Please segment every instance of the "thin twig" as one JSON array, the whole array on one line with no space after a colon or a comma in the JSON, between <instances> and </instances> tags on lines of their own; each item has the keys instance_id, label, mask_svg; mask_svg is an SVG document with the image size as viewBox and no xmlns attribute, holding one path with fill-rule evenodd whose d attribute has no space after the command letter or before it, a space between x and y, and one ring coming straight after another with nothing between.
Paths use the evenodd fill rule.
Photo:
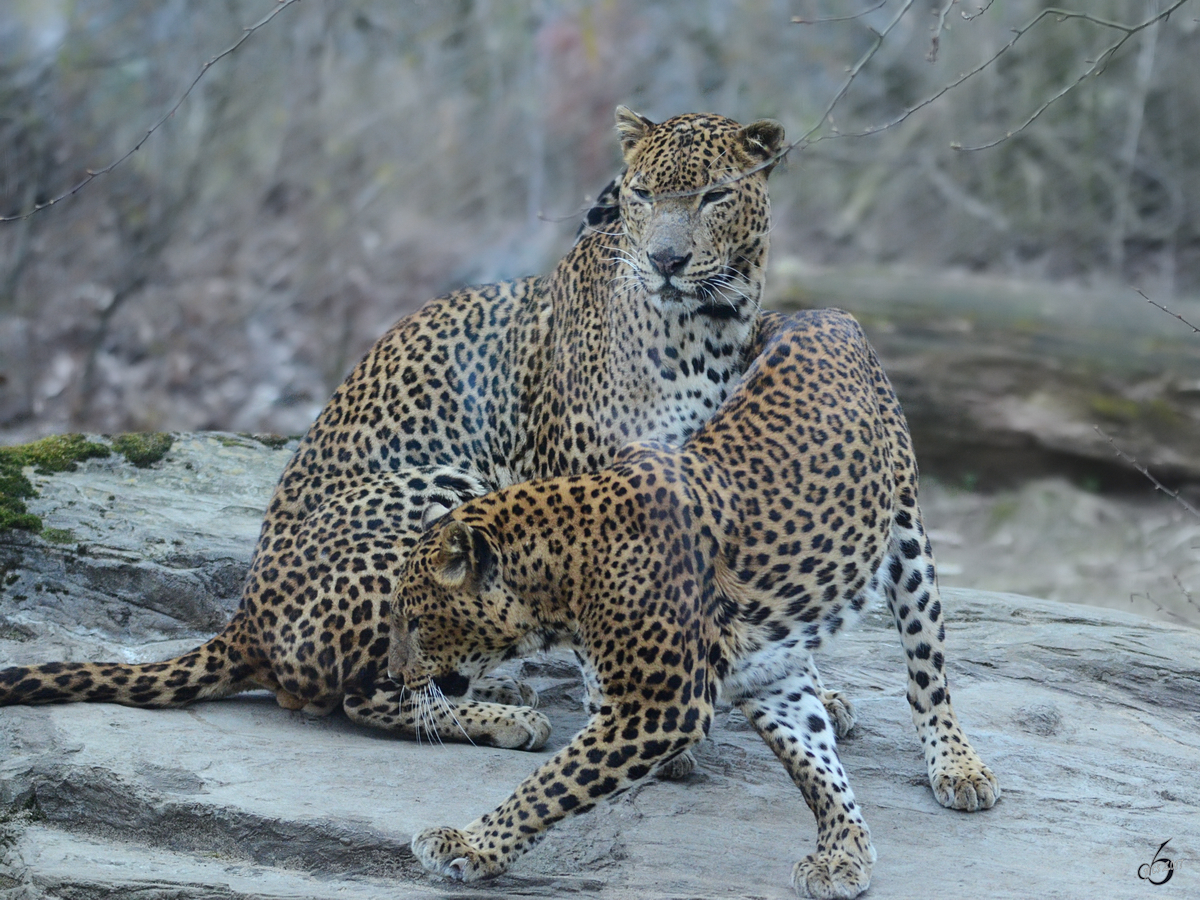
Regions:
<instances>
[{"instance_id":1,"label":"thin twig","mask_svg":"<svg viewBox=\"0 0 1200 900\"><path fill-rule=\"evenodd\" d=\"M1137 288L1137 292L1148 304L1177 319L1190 329L1195 333L1200 334L1200 327L1198 327L1186 319L1181 315L1169 309L1148 297L1143 291Z\"/></svg>"},{"instance_id":2,"label":"thin twig","mask_svg":"<svg viewBox=\"0 0 1200 900\"><path fill-rule=\"evenodd\" d=\"M1124 33L1121 38L1101 52L1093 64L1076 79L1048 98L1016 128L1008 131L1001 137L983 144L967 147L952 145L955 149L971 152L992 148L1026 129L1052 105L1074 89L1091 75L1101 73L1111 59L1130 38L1152 25L1167 18L1177 9L1190 0L1177 0L1169 8L1136 25L1127 25L1080 12L1051 8L1043 11L1031 21L1027 27L1015 37L1009 46L1044 17L1052 14L1060 22L1069 19L1079 19Z\"/></svg>"},{"instance_id":3,"label":"thin twig","mask_svg":"<svg viewBox=\"0 0 1200 900\"><path fill-rule=\"evenodd\" d=\"M125 161L140 149L147 140L169 119L173 116L207 72L214 64L235 51L252 35L267 24L279 13L300 0L276 0L277 5L260 21L243 29L241 37L229 47L203 64L199 72L174 105L151 127L133 147L122 156L100 169L88 169L84 178L73 187L63 193L20 214L5 217L0 215L0 223L23 220L75 194L96 178L109 172Z\"/></svg>"},{"instance_id":4,"label":"thin twig","mask_svg":"<svg viewBox=\"0 0 1200 900\"><path fill-rule=\"evenodd\" d=\"M1160 614L1174 618L1185 623L1192 624L1188 619L1171 610L1165 608L1161 605L1148 593L1132 593L1130 596L1130 603L1133 604L1136 597L1141 596L1155 608Z\"/></svg>"},{"instance_id":5,"label":"thin twig","mask_svg":"<svg viewBox=\"0 0 1200 900\"><path fill-rule=\"evenodd\" d=\"M964 11L960 13L964 20L970 21L982 15L988 11L995 0L987 0L987 2L971 15Z\"/></svg>"},{"instance_id":6,"label":"thin twig","mask_svg":"<svg viewBox=\"0 0 1200 900\"><path fill-rule=\"evenodd\" d=\"M889 0L881 0L873 6L852 15L840 16L816 19L806 19L800 16L795 16L790 20L794 24L803 24L807 25L822 24L854 20L865 16L886 5Z\"/></svg>"},{"instance_id":7,"label":"thin twig","mask_svg":"<svg viewBox=\"0 0 1200 900\"><path fill-rule=\"evenodd\" d=\"M1200 518L1200 511L1186 500L1177 492L1166 487L1141 464L1134 458L1120 449L1111 437L1104 432L1097 426L1093 426L1095 431L1107 441L1117 455L1147 478L1154 486L1156 490L1160 491L1172 498L1195 517Z\"/></svg>"},{"instance_id":8,"label":"thin twig","mask_svg":"<svg viewBox=\"0 0 1200 900\"><path fill-rule=\"evenodd\" d=\"M931 42L931 46L926 58L931 63L936 62L938 52L940 45L941 35L945 27L945 21L951 9L959 0L946 0L945 4L938 15L938 20L936 25L933 30L933 34Z\"/></svg>"},{"instance_id":9,"label":"thin twig","mask_svg":"<svg viewBox=\"0 0 1200 900\"><path fill-rule=\"evenodd\" d=\"M1131 26L1108 21L1091 15L1053 8L1041 11L1023 26L1015 29L1013 38L988 58L888 121L854 132L844 132L823 135L807 143L836 138L865 137L890 129L902 123L918 111L930 105L946 94L991 66L1000 58L1013 49L1023 36L1044 19L1053 16L1059 19L1077 18L1126 32L1121 41L1106 50L1088 72L1050 99L1019 127L988 145L964 148L957 142L950 144L956 150L978 150L998 144L1027 127L1051 105L1079 84L1092 72L1098 69L1124 41L1155 22L1164 19L1189 0L1177 0L1170 8L1139 24Z\"/></svg>"},{"instance_id":10,"label":"thin twig","mask_svg":"<svg viewBox=\"0 0 1200 900\"><path fill-rule=\"evenodd\" d=\"M913 0L907 0L888 25L881 31L874 32L875 38L872 44L854 66L852 66L845 81L826 107L820 119L806 132L776 155L779 158L800 145L809 143L808 138L818 130L830 118L835 107L845 95L861 70L874 56L886 38L912 6ZM772 164L777 160L770 160Z\"/></svg>"},{"instance_id":11,"label":"thin twig","mask_svg":"<svg viewBox=\"0 0 1200 900\"><path fill-rule=\"evenodd\" d=\"M1185 587L1177 574L1173 574L1173 579L1188 604L1200 612L1200 606L1195 599L1190 591Z\"/></svg>"}]
</instances>

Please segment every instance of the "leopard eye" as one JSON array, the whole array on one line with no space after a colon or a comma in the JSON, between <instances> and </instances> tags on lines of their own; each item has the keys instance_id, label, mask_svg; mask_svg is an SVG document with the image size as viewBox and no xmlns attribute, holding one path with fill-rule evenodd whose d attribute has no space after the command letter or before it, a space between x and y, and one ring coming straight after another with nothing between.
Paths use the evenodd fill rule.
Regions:
<instances>
[{"instance_id":1,"label":"leopard eye","mask_svg":"<svg viewBox=\"0 0 1200 900\"><path fill-rule=\"evenodd\" d=\"M631 193L640 201L648 203L652 201L652 194L648 191L639 187L631 187Z\"/></svg>"},{"instance_id":2,"label":"leopard eye","mask_svg":"<svg viewBox=\"0 0 1200 900\"><path fill-rule=\"evenodd\" d=\"M701 207L724 199L733 193L731 189L723 188L719 188L706 192L701 198Z\"/></svg>"}]
</instances>

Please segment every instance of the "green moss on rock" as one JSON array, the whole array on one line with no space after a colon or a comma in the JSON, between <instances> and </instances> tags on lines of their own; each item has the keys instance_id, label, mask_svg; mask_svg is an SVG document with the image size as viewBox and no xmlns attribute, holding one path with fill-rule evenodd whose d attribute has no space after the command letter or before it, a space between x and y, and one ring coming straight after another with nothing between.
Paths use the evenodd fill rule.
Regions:
<instances>
[{"instance_id":1,"label":"green moss on rock","mask_svg":"<svg viewBox=\"0 0 1200 900\"><path fill-rule=\"evenodd\" d=\"M109 456L111 451L107 446L90 441L81 433L50 436L28 444L0 447L0 530L17 529L39 532L43 525L38 517L29 513L23 500L37 495L36 490L23 472L24 467L31 466L41 475L74 470L80 460Z\"/></svg>"},{"instance_id":2,"label":"green moss on rock","mask_svg":"<svg viewBox=\"0 0 1200 900\"><path fill-rule=\"evenodd\" d=\"M23 500L36 494L33 486L23 474L21 464L13 459L0 448L0 530L15 528L33 531L40 531L41 524L38 518L28 513Z\"/></svg>"},{"instance_id":3,"label":"green moss on rock","mask_svg":"<svg viewBox=\"0 0 1200 900\"><path fill-rule=\"evenodd\" d=\"M28 444L0 448L0 456L6 456L12 459L20 466L33 466L40 475L76 470L78 462L91 458L102 458L111 455L111 449L106 445L90 441L83 434L72 433L60 435L53 435Z\"/></svg>"},{"instance_id":4,"label":"green moss on rock","mask_svg":"<svg viewBox=\"0 0 1200 900\"><path fill-rule=\"evenodd\" d=\"M266 433L255 434L243 433L238 433L244 437L249 438L271 449L275 450L283 448L289 442L290 438L282 435Z\"/></svg>"},{"instance_id":5,"label":"green moss on rock","mask_svg":"<svg viewBox=\"0 0 1200 900\"><path fill-rule=\"evenodd\" d=\"M145 468L161 460L173 445L174 439L172 435L167 433L130 433L120 435L114 438L112 444L114 450L122 455L136 467Z\"/></svg>"},{"instance_id":6,"label":"green moss on rock","mask_svg":"<svg viewBox=\"0 0 1200 900\"><path fill-rule=\"evenodd\" d=\"M50 528L43 528L39 534L43 539L52 543L61 544L67 544L75 542L75 538L73 533L70 529Z\"/></svg>"}]
</instances>

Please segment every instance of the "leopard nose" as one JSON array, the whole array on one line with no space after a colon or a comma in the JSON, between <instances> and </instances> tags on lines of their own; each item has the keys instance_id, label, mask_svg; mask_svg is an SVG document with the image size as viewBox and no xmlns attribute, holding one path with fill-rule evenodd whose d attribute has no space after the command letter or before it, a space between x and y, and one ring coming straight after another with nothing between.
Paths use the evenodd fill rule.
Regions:
<instances>
[{"instance_id":1,"label":"leopard nose","mask_svg":"<svg viewBox=\"0 0 1200 900\"><path fill-rule=\"evenodd\" d=\"M687 265L692 257L691 252L681 256L672 249L647 254L648 258L656 271L662 276L667 278L679 274Z\"/></svg>"}]
</instances>

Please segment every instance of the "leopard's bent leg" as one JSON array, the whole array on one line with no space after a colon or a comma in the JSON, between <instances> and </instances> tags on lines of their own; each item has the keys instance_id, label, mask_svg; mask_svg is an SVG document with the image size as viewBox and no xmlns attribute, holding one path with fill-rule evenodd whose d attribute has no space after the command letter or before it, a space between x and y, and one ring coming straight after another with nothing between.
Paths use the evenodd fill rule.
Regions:
<instances>
[{"instance_id":1,"label":"leopard's bent leg","mask_svg":"<svg viewBox=\"0 0 1200 900\"><path fill-rule=\"evenodd\" d=\"M348 692L343 703L347 716L359 723L421 741L436 743L455 741L489 745L511 749L537 750L544 745L552 728L545 715L529 707L490 703L460 698L434 698L423 692L413 693L387 679L376 682L370 695Z\"/></svg>"},{"instance_id":2,"label":"leopard's bent leg","mask_svg":"<svg viewBox=\"0 0 1200 900\"><path fill-rule=\"evenodd\" d=\"M804 895L820 898L854 898L868 887L876 855L867 828L837 754L834 732L811 666L759 689L758 695L740 700L740 709L786 768L817 820L817 851L794 865L791 883Z\"/></svg>"},{"instance_id":3,"label":"leopard's bent leg","mask_svg":"<svg viewBox=\"0 0 1200 900\"><path fill-rule=\"evenodd\" d=\"M614 797L650 775L652 771L703 738L711 721L711 707L695 702L683 710L668 710L658 717L659 725L652 734L639 732L631 737L629 729L637 727L609 710L593 717L568 745L526 779L502 805L462 829L443 827L426 829L413 837L412 850L425 868L449 878L469 882L498 875L535 844L552 824L566 817L591 810L600 800Z\"/></svg>"},{"instance_id":4,"label":"leopard's bent leg","mask_svg":"<svg viewBox=\"0 0 1200 900\"><path fill-rule=\"evenodd\" d=\"M997 779L970 744L952 709L945 670L943 613L931 545L924 529L915 495L908 487L901 489L891 540L878 576L907 657L908 677L907 697L926 761L931 787L941 805L971 812L992 807L1001 794Z\"/></svg>"},{"instance_id":5,"label":"leopard's bent leg","mask_svg":"<svg viewBox=\"0 0 1200 900\"><path fill-rule=\"evenodd\" d=\"M574 652L580 667L584 688L583 705L588 714L594 716L600 712L603 702L603 695L597 673L579 647ZM692 774L696 767L696 758L690 749L682 752L659 765L654 772L655 777L667 781L683 780Z\"/></svg>"},{"instance_id":6,"label":"leopard's bent leg","mask_svg":"<svg viewBox=\"0 0 1200 900\"><path fill-rule=\"evenodd\" d=\"M527 682L512 679L493 676L482 676L472 681L468 693L470 699L484 702L534 708L538 707L538 694Z\"/></svg>"},{"instance_id":7,"label":"leopard's bent leg","mask_svg":"<svg viewBox=\"0 0 1200 900\"><path fill-rule=\"evenodd\" d=\"M810 654L806 666L828 715L837 738L844 738L853 729L856 722L854 706L849 697L842 692L826 690L814 661Z\"/></svg>"},{"instance_id":8,"label":"leopard's bent leg","mask_svg":"<svg viewBox=\"0 0 1200 900\"><path fill-rule=\"evenodd\" d=\"M672 758L661 763L654 771L654 777L666 781L677 781L685 779L692 774L696 767L696 757L690 749L683 751Z\"/></svg>"}]
</instances>

